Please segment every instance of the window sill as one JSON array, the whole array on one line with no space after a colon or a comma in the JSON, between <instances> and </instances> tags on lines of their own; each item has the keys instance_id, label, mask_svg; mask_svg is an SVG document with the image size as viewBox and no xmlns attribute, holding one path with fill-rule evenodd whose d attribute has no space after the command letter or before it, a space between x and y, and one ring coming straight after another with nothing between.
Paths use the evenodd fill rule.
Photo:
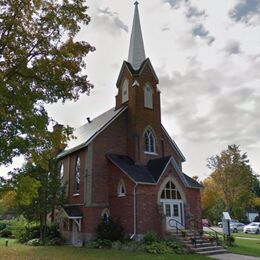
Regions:
<instances>
[{"instance_id":1,"label":"window sill","mask_svg":"<svg viewBox=\"0 0 260 260\"><path fill-rule=\"evenodd\" d=\"M156 156L158 156L158 153L152 152L144 151L144 154Z\"/></svg>"},{"instance_id":2,"label":"window sill","mask_svg":"<svg viewBox=\"0 0 260 260\"><path fill-rule=\"evenodd\" d=\"M116 196L121 197L125 197L127 195L125 194L119 194Z\"/></svg>"},{"instance_id":3,"label":"window sill","mask_svg":"<svg viewBox=\"0 0 260 260\"><path fill-rule=\"evenodd\" d=\"M73 197L79 196L81 194L79 193L75 193L74 192Z\"/></svg>"}]
</instances>

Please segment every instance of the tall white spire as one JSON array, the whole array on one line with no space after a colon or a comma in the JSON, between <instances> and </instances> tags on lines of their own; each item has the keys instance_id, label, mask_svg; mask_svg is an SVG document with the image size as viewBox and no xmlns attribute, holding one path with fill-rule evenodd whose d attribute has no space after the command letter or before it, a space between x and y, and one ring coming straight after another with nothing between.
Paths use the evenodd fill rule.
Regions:
<instances>
[{"instance_id":1,"label":"tall white spire","mask_svg":"<svg viewBox=\"0 0 260 260\"><path fill-rule=\"evenodd\" d=\"M134 3L135 7L134 16L132 28L128 57L128 61L132 66L135 70L138 70L145 59L145 54L144 45L143 41L141 28L139 15L138 6L139 3L137 1Z\"/></svg>"}]
</instances>

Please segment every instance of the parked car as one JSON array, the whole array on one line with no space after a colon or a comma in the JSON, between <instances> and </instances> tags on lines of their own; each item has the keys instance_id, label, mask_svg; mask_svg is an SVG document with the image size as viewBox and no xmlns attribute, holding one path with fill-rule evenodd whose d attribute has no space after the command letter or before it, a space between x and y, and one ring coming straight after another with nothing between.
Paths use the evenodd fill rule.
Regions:
<instances>
[{"instance_id":1,"label":"parked car","mask_svg":"<svg viewBox=\"0 0 260 260\"><path fill-rule=\"evenodd\" d=\"M259 234L260 232L260 222L253 222L249 224L244 227L243 232L246 233L250 233Z\"/></svg>"},{"instance_id":2,"label":"parked car","mask_svg":"<svg viewBox=\"0 0 260 260\"><path fill-rule=\"evenodd\" d=\"M207 219L202 219L202 225L205 227L210 227L211 225L211 221Z\"/></svg>"},{"instance_id":3,"label":"parked car","mask_svg":"<svg viewBox=\"0 0 260 260\"><path fill-rule=\"evenodd\" d=\"M230 231L235 233L239 232L243 232L243 230L245 226L245 224L238 222L232 222L230 225Z\"/></svg>"},{"instance_id":4,"label":"parked car","mask_svg":"<svg viewBox=\"0 0 260 260\"><path fill-rule=\"evenodd\" d=\"M233 223L238 223L239 221L235 219L231 219L230 224L231 225ZM220 227L224 226L223 225L221 220L219 223L218 221L218 226Z\"/></svg>"}]
</instances>

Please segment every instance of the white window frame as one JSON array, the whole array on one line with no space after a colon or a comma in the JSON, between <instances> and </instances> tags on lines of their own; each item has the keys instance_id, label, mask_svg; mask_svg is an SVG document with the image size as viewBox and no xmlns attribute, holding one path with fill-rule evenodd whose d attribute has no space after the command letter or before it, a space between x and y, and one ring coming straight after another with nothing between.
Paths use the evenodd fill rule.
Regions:
<instances>
[{"instance_id":1,"label":"white window frame","mask_svg":"<svg viewBox=\"0 0 260 260\"><path fill-rule=\"evenodd\" d=\"M75 173L74 186L75 184L74 189L74 194L72 195L77 196L80 194L80 169L81 167L80 158L81 157L77 156L75 166Z\"/></svg>"},{"instance_id":2,"label":"white window frame","mask_svg":"<svg viewBox=\"0 0 260 260\"><path fill-rule=\"evenodd\" d=\"M150 154L156 154L156 146L155 137L153 131L149 128L148 127L145 131L144 136L145 149L145 153Z\"/></svg>"},{"instance_id":3,"label":"white window frame","mask_svg":"<svg viewBox=\"0 0 260 260\"><path fill-rule=\"evenodd\" d=\"M165 185L162 191L161 190L160 200L182 200L181 194L180 193L175 184L170 180L165 184ZM167 188L168 182L169 184L169 188ZM167 197L167 194L171 195L169 196L171 197ZM172 196L174 192L175 196Z\"/></svg>"},{"instance_id":4,"label":"white window frame","mask_svg":"<svg viewBox=\"0 0 260 260\"><path fill-rule=\"evenodd\" d=\"M64 166L63 162L61 162L59 167L59 171L60 179L63 179L64 175Z\"/></svg>"},{"instance_id":5,"label":"white window frame","mask_svg":"<svg viewBox=\"0 0 260 260\"><path fill-rule=\"evenodd\" d=\"M123 180L120 180L118 186L117 191L117 195L118 197L122 197L126 196L126 189L125 184ZM123 192L122 190L123 188Z\"/></svg>"},{"instance_id":6,"label":"white window frame","mask_svg":"<svg viewBox=\"0 0 260 260\"><path fill-rule=\"evenodd\" d=\"M127 102L129 97L128 88L129 84L127 79L125 79L122 86L122 103L123 103Z\"/></svg>"},{"instance_id":7,"label":"white window frame","mask_svg":"<svg viewBox=\"0 0 260 260\"><path fill-rule=\"evenodd\" d=\"M146 108L153 109L153 90L152 86L148 83L146 83L144 87L144 107Z\"/></svg>"}]
</instances>

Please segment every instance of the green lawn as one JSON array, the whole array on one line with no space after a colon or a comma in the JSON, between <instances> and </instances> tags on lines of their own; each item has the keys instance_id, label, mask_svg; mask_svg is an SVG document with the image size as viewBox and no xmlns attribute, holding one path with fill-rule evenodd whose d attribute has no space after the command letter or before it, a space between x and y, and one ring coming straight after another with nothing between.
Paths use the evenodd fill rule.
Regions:
<instances>
[{"instance_id":1,"label":"green lawn","mask_svg":"<svg viewBox=\"0 0 260 260\"><path fill-rule=\"evenodd\" d=\"M238 237L235 241L235 245L231 247L228 248L229 251L233 253L244 254L242 255L259 256L260 258L260 239L258 240L254 240L238 239ZM248 234L246 237L250 237ZM239 236L238 234L237 236ZM251 236L253 236L252 234ZM258 237L259 239L259 236Z\"/></svg>"},{"instance_id":2,"label":"green lawn","mask_svg":"<svg viewBox=\"0 0 260 260\"><path fill-rule=\"evenodd\" d=\"M260 234L252 234L238 233L233 233L231 234L235 237L241 237L252 238L256 238L260 239Z\"/></svg>"},{"instance_id":3,"label":"green lawn","mask_svg":"<svg viewBox=\"0 0 260 260\"><path fill-rule=\"evenodd\" d=\"M9 240L9 246L5 248L5 239L0 238L0 259L11 260L19 259L20 260L26 259L35 260L40 259L49 260L53 259L72 260L76 260L80 259L89 260L99 259L110 260L135 259L140 260L154 260L152 259L161 260L173 259L180 260L196 260L207 259L207 257L196 255L155 255L143 253L139 253L122 251L109 249L97 249L81 248L77 248L70 246L64 246L56 247L52 246L46 247L35 247L23 245L18 243L14 240Z\"/></svg>"}]
</instances>

